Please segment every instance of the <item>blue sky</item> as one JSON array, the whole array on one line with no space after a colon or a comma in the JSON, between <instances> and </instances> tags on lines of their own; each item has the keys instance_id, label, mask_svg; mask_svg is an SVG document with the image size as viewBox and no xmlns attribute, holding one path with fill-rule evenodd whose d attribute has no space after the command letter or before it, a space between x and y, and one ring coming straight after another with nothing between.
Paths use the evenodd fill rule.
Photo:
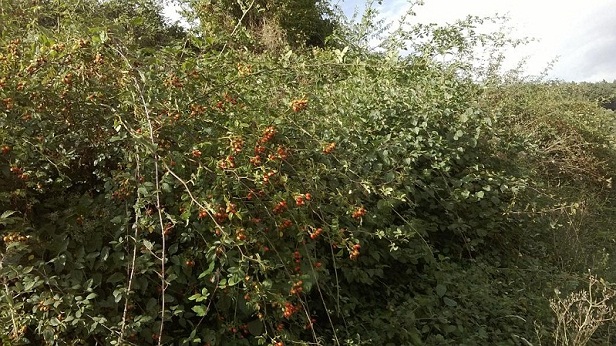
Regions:
<instances>
[{"instance_id":1,"label":"blue sky","mask_svg":"<svg viewBox=\"0 0 616 346\"><path fill-rule=\"evenodd\" d=\"M521 48L517 48L507 53L511 67L523 58L527 58L527 74L537 74L544 70L550 62L557 58L556 62L548 74L549 78L560 79L568 81L612 81L616 79L616 0L481 0L425 0L425 5L415 7L416 17L412 20L423 23L432 22L442 24L471 15L488 16L497 14L509 16L514 35L521 37L534 37L538 41ZM407 0L383 0L380 8L383 18L394 20L410 6ZM340 4L347 14L352 14L355 7L363 8L364 0L338 0Z\"/></svg>"}]
</instances>

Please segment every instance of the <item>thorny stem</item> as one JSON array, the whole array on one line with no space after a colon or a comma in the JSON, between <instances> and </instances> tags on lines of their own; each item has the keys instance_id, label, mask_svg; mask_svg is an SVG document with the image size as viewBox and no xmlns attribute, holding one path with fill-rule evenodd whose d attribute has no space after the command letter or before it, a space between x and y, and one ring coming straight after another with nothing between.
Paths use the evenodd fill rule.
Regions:
<instances>
[{"instance_id":1,"label":"thorny stem","mask_svg":"<svg viewBox=\"0 0 616 346\"><path fill-rule=\"evenodd\" d=\"M135 266L137 254L138 222L139 218L139 214L136 214L134 223L133 224L134 233L133 246L133 252L132 256L126 295L123 313L120 334L118 343L121 345L123 344L124 335L125 331L128 312L129 300L129 296L132 290L132 286L135 270ZM136 174L138 178L140 174L139 163L139 159L137 158Z\"/></svg>"},{"instance_id":2,"label":"thorny stem","mask_svg":"<svg viewBox=\"0 0 616 346\"><path fill-rule=\"evenodd\" d=\"M166 238L164 234L164 223L162 213L162 207L160 199L160 188L159 163L160 157L155 151L153 154L154 161L155 175L156 205L160 229L161 231L161 241L162 245L161 254L161 270L160 274L161 278L161 321L158 336L158 345L162 346L162 337L164 329L165 312L166 304L165 298L166 282L165 278L166 276ZM150 142L155 145L153 129L150 117L149 110L141 89L137 81L135 80L136 87L139 92L139 96L143 106L145 115L149 130Z\"/></svg>"},{"instance_id":3,"label":"thorny stem","mask_svg":"<svg viewBox=\"0 0 616 346\"><path fill-rule=\"evenodd\" d=\"M161 243L162 247L160 259L161 261L160 273L161 283L161 321L158 336L157 346L162 346L162 339L164 328L166 302L165 298L166 284L166 240L164 233L164 223L162 213L162 207L160 199L160 183L159 164L160 158L155 150L153 153L155 173L156 206L161 234ZM149 109L142 90L139 83L135 77L133 77L135 87L139 95L139 99L142 104L149 131L149 139L151 144L155 145L154 132L150 116ZM117 50L116 51L126 62L128 66L132 65L121 51ZM136 71L141 74L141 71Z\"/></svg>"},{"instance_id":4,"label":"thorny stem","mask_svg":"<svg viewBox=\"0 0 616 346\"><path fill-rule=\"evenodd\" d=\"M11 316L11 320L13 328L12 334L16 336L18 335L19 331L17 321L15 317L15 313L12 305L10 299L9 301L10 292L8 286L4 280L3 284L5 289L6 295L6 299L9 306L11 307L10 312ZM0 269L4 268L3 267L2 263L4 258L4 255L0 260Z\"/></svg>"}]
</instances>

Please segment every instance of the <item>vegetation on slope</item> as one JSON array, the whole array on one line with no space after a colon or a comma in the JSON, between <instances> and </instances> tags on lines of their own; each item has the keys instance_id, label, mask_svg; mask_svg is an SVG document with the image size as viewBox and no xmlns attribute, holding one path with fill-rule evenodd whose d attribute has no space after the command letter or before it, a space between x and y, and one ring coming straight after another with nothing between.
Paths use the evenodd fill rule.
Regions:
<instances>
[{"instance_id":1,"label":"vegetation on slope","mask_svg":"<svg viewBox=\"0 0 616 346\"><path fill-rule=\"evenodd\" d=\"M0 284L0 323L3 344L114 345L174 344L197 345L556 345L609 344L611 322L613 225L614 115L587 92L572 93L575 85L505 78L493 73L481 77L468 59L479 43L498 47L515 41L474 33L482 19L470 18L446 27L417 26L386 36L379 50L370 51L365 44L380 34L369 13L359 25L336 19L322 2L297 1L310 14L295 28L285 15L290 7L271 8L269 2L186 1L194 26L185 30L166 24L155 1L47 1L7 3L0 13L0 212ZM401 57L400 49L415 38L411 54Z\"/></svg>"}]
</instances>

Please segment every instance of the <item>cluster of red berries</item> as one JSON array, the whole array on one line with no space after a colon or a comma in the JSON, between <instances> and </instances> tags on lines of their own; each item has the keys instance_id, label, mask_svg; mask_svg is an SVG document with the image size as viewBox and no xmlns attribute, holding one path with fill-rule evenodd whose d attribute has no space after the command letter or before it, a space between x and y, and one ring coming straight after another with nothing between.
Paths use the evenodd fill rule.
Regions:
<instances>
[{"instance_id":1,"label":"cluster of red berries","mask_svg":"<svg viewBox=\"0 0 616 346\"><path fill-rule=\"evenodd\" d=\"M13 99L9 97L2 100L4 104L6 109L9 110L13 109L14 105L14 103Z\"/></svg>"},{"instance_id":2,"label":"cluster of red berries","mask_svg":"<svg viewBox=\"0 0 616 346\"><path fill-rule=\"evenodd\" d=\"M191 70L188 74L188 76L193 77L191 78L198 79L200 77L200 73L199 70L195 69Z\"/></svg>"},{"instance_id":3,"label":"cluster of red berries","mask_svg":"<svg viewBox=\"0 0 616 346\"><path fill-rule=\"evenodd\" d=\"M332 142L327 145L326 146L323 150L324 153L326 154L330 154L336 147L336 143L334 142Z\"/></svg>"},{"instance_id":4,"label":"cluster of red berries","mask_svg":"<svg viewBox=\"0 0 616 346\"><path fill-rule=\"evenodd\" d=\"M283 220L279 227L279 230L283 230L292 226L293 224L293 223L290 219L286 219L284 220Z\"/></svg>"},{"instance_id":5,"label":"cluster of red berries","mask_svg":"<svg viewBox=\"0 0 616 346\"><path fill-rule=\"evenodd\" d=\"M262 161L260 155L256 155L256 156L250 158L249 161L252 165L256 166L260 166L262 163Z\"/></svg>"},{"instance_id":6,"label":"cluster of red berries","mask_svg":"<svg viewBox=\"0 0 616 346\"><path fill-rule=\"evenodd\" d=\"M23 242L27 241L27 237L15 232L10 232L2 237L2 240L7 244L15 242Z\"/></svg>"},{"instance_id":7,"label":"cluster of red berries","mask_svg":"<svg viewBox=\"0 0 616 346\"><path fill-rule=\"evenodd\" d=\"M300 195L295 198L296 205L299 206L304 206L306 203L306 201L310 201L311 199L311 194L309 193L305 193L307 194Z\"/></svg>"},{"instance_id":8,"label":"cluster of red berries","mask_svg":"<svg viewBox=\"0 0 616 346\"><path fill-rule=\"evenodd\" d=\"M322 232L324 230L321 228L317 228L310 234L310 238L313 240L317 239Z\"/></svg>"},{"instance_id":9,"label":"cluster of red berries","mask_svg":"<svg viewBox=\"0 0 616 346\"><path fill-rule=\"evenodd\" d=\"M224 100L220 100L216 103L215 108L221 111L225 111L226 110L225 106L225 102L234 105L238 104L237 103L237 99L231 96L227 93L226 92L223 96Z\"/></svg>"},{"instance_id":10,"label":"cluster of red berries","mask_svg":"<svg viewBox=\"0 0 616 346\"><path fill-rule=\"evenodd\" d=\"M294 112L298 112L303 110L307 108L308 102L309 101L305 98L301 98L303 99L297 99L292 101L291 103L291 107Z\"/></svg>"},{"instance_id":11,"label":"cluster of red berries","mask_svg":"<svg viewBox=\"0 0 616 346\"><path fill-rule=\"evenodd\" d=\"M301 273L301 269L300 265L302 257L301 253L296 250L293 254L295 264L296 262L295 272L297 273Z\"/></svg>"},{"instance_id":12,"label":"cluster of red berries","mask_svg":"<svg viewBox=\"0 0 616 346\"><path fill-rule=\"evenodd\" d=\"M247 238L244 227L240 229L236 231L236 239L239 241L245 241Z\"/></svg>"},{"instance_id":13,"label":"cluster of red berries","mask_svg":"<svg viewBox=\"0 0 616 346\"><path fill-rule=\"evenodd\" d=\"M236 105L237 103L237 99L233 97L227 93L225 93L224 96L225 101L232 104L232 105Z\"/></svg>"},{"instance_id":14,"label":"cluster of red berries","mask_svg":"<svg viewBox=\"0 0 616 346\"><path fill-rule=\"evenodd\" d=\"M30 176L29 175L28 173L22 172L24 171L20 168L16 166L12 166L10 169L10 172L18 176L19 179L24 180L28 180Z\"/></svg>"},{"instance_id":15,"label":"cluster of red berries","mask_svg":"<svg viewBox=\"0 0 616 346\"><path fill-rule=\"evenodd\" d=\"M206 209L200 209L198 215L198 219L202 219L208 216L208 213Z\"/></svg>"},{"instance_id":16,"label":"cluster of red berries","mask_svg":"<svg viewBox=\"0 0 616 346\"><path fill-rule=\"evenodd\" d=\"M90 42L89 41L82 38L80 38L75 44L76 47L74 48L85 48L89 46L90 44Z\"/></svg>"},{"instance_id":17,"label":"cluster of red berries","mask_svg":"<svg viewBox=\"0 0 616 346\"><path fill-rule=\"evenodd\" d=\"M281 146L280 145L277 149L277 151L278 159L282 160L286 160L288 157L288 150Z\"/></svg>"},{"instance_id":18,"label":"cluster of red berries","mask_svg":"<svg viewBox=\"0 0 616 346\"><path fill-rule=\"evenodd\" d=\"M228 169L232 169L236 167L235 162L235 157L231 155L230 155L226 157L226 159L220 161L219 164L219 168L224 169L222 170Z\"/></svg>"},{"instance_id":19,"label":"cluster of red berries","mask_svg":"<svg viewBox=\"0 0 616 346\"><path fill-rule=\"evenodd\" d=\"M255 147L254 151L256 155L259 155L265 152L266 149L265 146L258 144Z\"/></svg>"},{"instance_id":20,"label":"cluster of red berries","mask_svg":"<svg viewBox=\"0 0 616 346\"><path fill-rule=\"evenodd\" d=\"M241 138L235 138L231 140L231 147L234 152L237 153L241 152L243 148L244 142L245 141Z\"/></svg>"},{"instance_id":21,"label":"cluster of red berries","mask_svg":"<svg viewBox=\"0 0 616 346\"><path fill-rule=\"evenodd\" d=\"M352 250L349 257L350 257L351 260L356 260L358 257L360 253L361 244L356 244L354 246L353 244Z\"/></svg>"},{"instance_id":22,"label":"cluster of red berries","mask_svg":"<svg viewBox=\"0 0 616 346\"><path fill-rule=\"evenodd\" d=\"M177 88L183 88L184 85L178 76L174 75L171 75L165 82L165 83L167 86L171 86Z\"/></svg>"},{"instance_id":23,"label":"cluster of red berries","mask_svg":"<svg viewBox=\"0 0 616 346\"><path fill-rule=\"evenodd\" d=\"M202 154L202 152L201 151L197 149L193 149L192 154L193 157L196 158L200 158Z\"/></svg>"},{"instance_id":24,"label":"cluster of red berries","mask_svg":"<svg viewBox=\"0 0 616 346\"><path fill-rule=\"evenodd\" d=\"M279 214L283 212L287 209L287 202L283 200L284 201L281 201L274 206L273 211L275 214Z\"/></svg>"},{"instance_id":25,"label":"cluster of red berries","mask_svg":"<svg viewBox=\"0 0 616 346\"><path fill-rule=\"evenodd\" d=\"M263 181L264 183L268 183L270 181L271 177L272 177L277 173L274 171L270 171L266 173L264 173L263 177Z\"/></svg>"},{"instance_id":26,"label":"cluster of red berries","mask_svg":"<svg viewBox=\"0 0 616 346\"><path fill-rule=\"evenodd\" d=\"M366 213L366 209L363 207L359 207L352 213L352 217L355 219L359 219L363 217Z\"/></svg>"},{"instance_id":27,"label":"cluster of red berries","mask_svg":"<svg viewBox=\"0 0 616 346\"><path fill-rule=\"evenodd\" d=\"M283 316L288 319L292 317L294 314L300 310L300 307L292 304L293 303L287 302L285 302L283 313Z\"/></svg>"},{"instance_id":28,"label":"cluster of red berries","mask_svg":"<svg viewBox=\"0 0 616 346\"><path fill-rule=\"evenodd\" d=\"M37 306L39 310L45 312L50 310L50 309L49 305L45 304L45 300L40 300Z\"/></svg>"},{"instance_id":29,"label":"cluster of red berries","mask_svg":"<svg viewBox=\"0 0 616 346\"><path fill-rule=\"evenodd\" d=\"M290 294L292 295L301 294L303 291L303 282L304 281L300 280L293 284L293 285L291 289L290 290Z\"/></svg>"},{"instance_id":30,"label":"cluster of red berries","mask_svg":"<svg viewBox=\"0 0 616 346\"><path fill-rule=\"evenodd\" d=\"M265 195L265 192L262 190L257 191L251 190L250 190L247 195L246 198L248 200L252 200L255 198L261 197Z\"/></svg>"},{"instance_id":31,"label":"cluster of red berries","mask_svg":"<svg viewBox=\"0 0 616 346\"><path fill-rule=\"evenodd\" d=\"M190 107L190 112L191 110L190 116L194 116L203 114L204 113L206 109L205 106L198 104L191 104Z\"/></svg>"},{"instance_id":32,"label":"cluster of red berries","mask_svg":"<svg viewBox=\"0 0 616 346\"><path fill-rule=\"evenodd\" d=\"M259 140L260 143L263 144L268 142L274 137L276 133L276 129L272 126L268 126L264 131L262 136Z\"/></svg>"},{"instance_id":33,"label":"cluster of red berries","mask_svg":"<svg viewBox=\"0 0 616 346\"><path fill-rule=\"evenodd\" d=\"M226 212L223 207L219 207L218 211L213 215L215 219L218 223L222 223L228 220L229 211L229 208L228 207Z\"/></svg>"},{"instance_id":34,"label":"cluster of red berries","mask_svg":"<svg viewBox=\"0 0 616 346\"><path fill-rule=\"evenodd\" d=\"M235 327L229 327L229 331L234 334L239 333L238 338L242 339L245 337L249 336L250 333L248 329L248 325L246 324L244 324L239 326L239 329Z\"/></svg>"}]
</instances>

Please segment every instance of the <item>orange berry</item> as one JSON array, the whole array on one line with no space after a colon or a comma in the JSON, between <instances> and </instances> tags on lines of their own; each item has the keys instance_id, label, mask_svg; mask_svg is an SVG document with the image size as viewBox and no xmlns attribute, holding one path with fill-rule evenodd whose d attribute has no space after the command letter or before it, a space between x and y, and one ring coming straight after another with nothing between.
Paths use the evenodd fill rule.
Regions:
<instances>
[{"instance_id":1,"label":"orange berry","mask_svg":"<svg viewBox=\"0 0 616 346\"><path fill-rule=\"evenodd\" d=\"M331 153L336 147L336 143L334 142L330 143L323 149L323 151L326 155L327 154Z\"/></svg>"},{"instance_id":2,"label":"orange berry","mask_svg":"<svg viewBox=\"0 0 616 346\"><path fill-rule=\"evenodd\" d=\"M307 108L308 102L308 100L304 98L302 99L297 99L292 101L291 104L292 109L294 112L298 112L303 110Z\"/></svg>"},{"instance_id":3,"label":"orange berry","mask_svg":"<svg viewBox=\"0 0 616 346\"><path fill-rule=\"evenodd\" d=\"M304 197L300 196L296 197L296 204L297 206L301 206L305 205Z\"/></svg>"}]
</instances>

